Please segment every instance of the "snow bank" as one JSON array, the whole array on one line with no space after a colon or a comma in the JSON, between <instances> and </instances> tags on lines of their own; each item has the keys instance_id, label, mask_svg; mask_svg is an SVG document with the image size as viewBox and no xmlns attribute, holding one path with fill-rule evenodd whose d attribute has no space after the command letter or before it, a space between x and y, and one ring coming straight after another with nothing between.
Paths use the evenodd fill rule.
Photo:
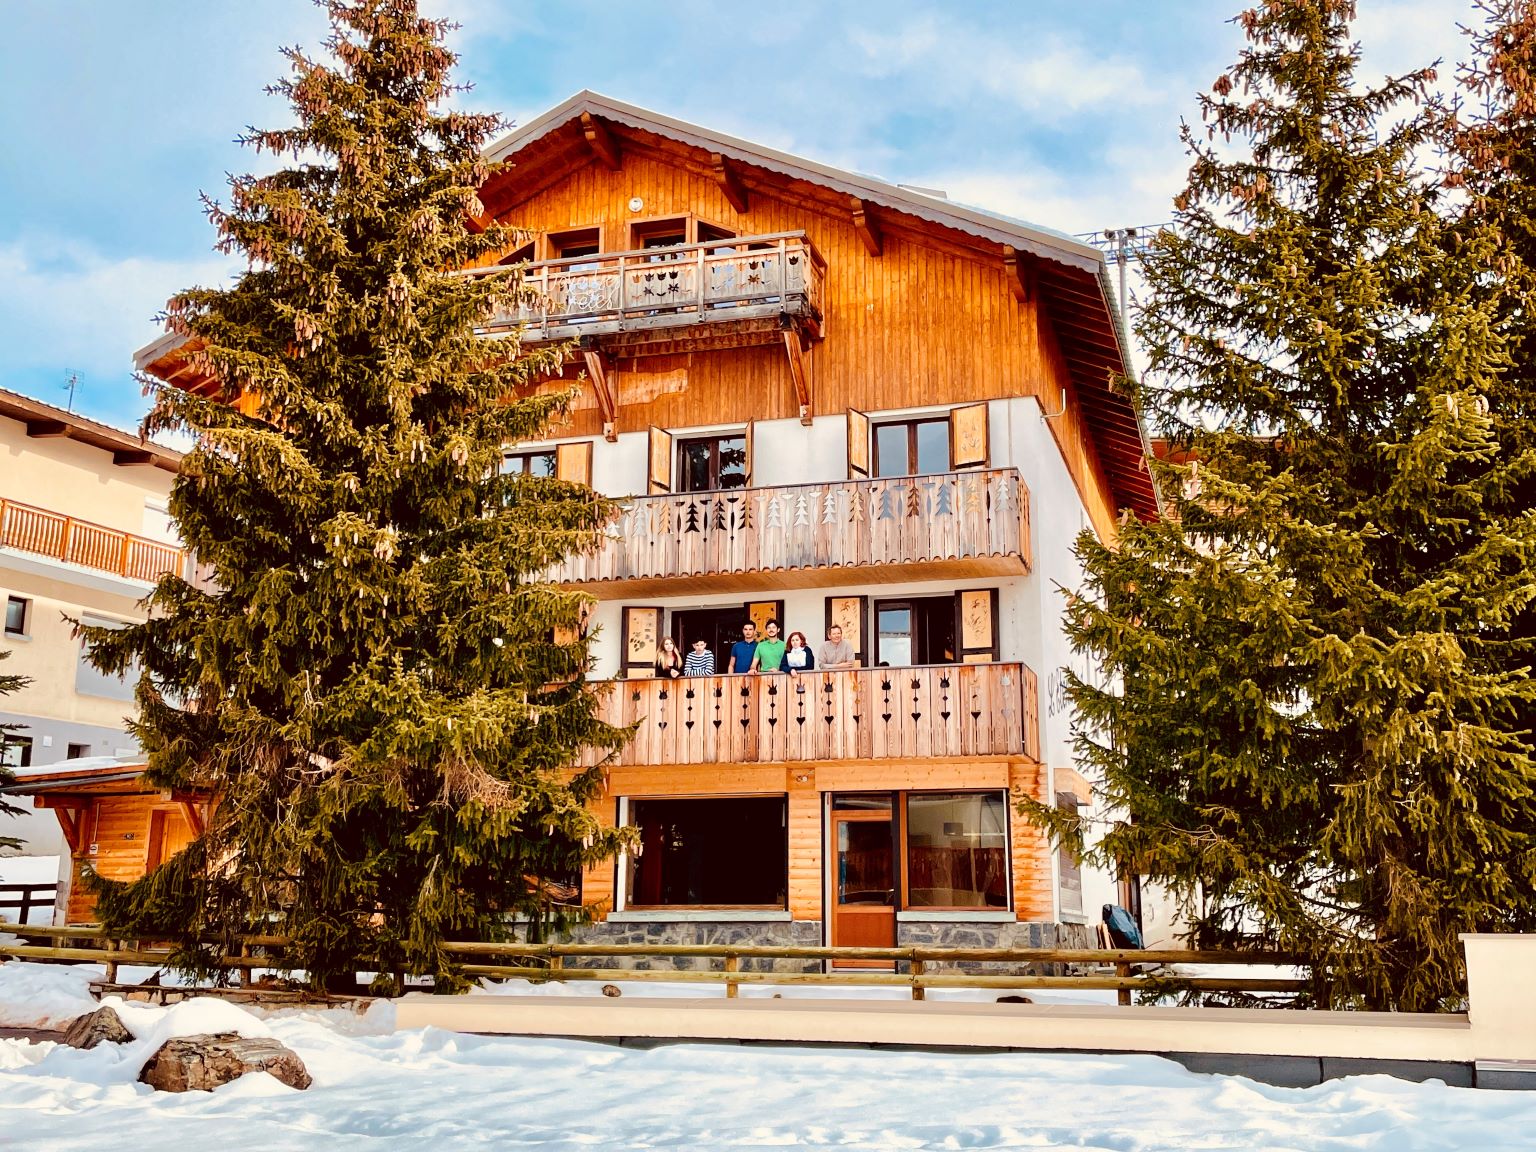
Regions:
<instances>
[{"instance_id":1,"label":"snow bank","mask_svg":"<svg viewBox=\"0 0 1536 1152\"><path fill-rule=\"evenodd\" d=\"M59 1028L78 1015L95 1010L97 1004L89 992L89 981L103 979L104 969L99 965L46 965L12 961L0 965L0 1026L31 1028Z\"/></svg>"}]
</instances>

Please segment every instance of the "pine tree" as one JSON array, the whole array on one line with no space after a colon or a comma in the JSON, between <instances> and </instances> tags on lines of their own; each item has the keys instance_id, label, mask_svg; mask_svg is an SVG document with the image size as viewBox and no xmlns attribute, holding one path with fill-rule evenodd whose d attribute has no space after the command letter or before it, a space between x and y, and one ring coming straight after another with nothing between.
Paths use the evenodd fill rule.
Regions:
<instances>
[{"instance_id":1,"label":"pine tree","mask_svg":"<svg viewBox=\"0 0 1536 1152\"><path fill-rule=\"evenodd\" d=\"M292 939L285 959L317 983L362 967L452 977L438 946L445 938L491 938L519 916L537 925L561 918L560 883L617 847L586 806L600 787L600 769L574 769L579 749L614 750L627 734L599 721L584 641L555 644L556 630L577 631L583 600L536 577L568 551L592 544L612 509L582 485L500 472L503 446L540 435L567 409L569 395L533 395L526 386L559 369L564 349L531 350L476 334L475 327L526 295L515 274L475 277L452 274L513 249L524 239L504 227L466 228L483 211L476 192L496 170L481 154L497 118L441 109L453 89L445 23L419 18L413 0L329 0L331 62L286 50L293 75L273 88L293 105L294 127L248 132L245 144L294 161L271 175L232 178L229 205L206 202L221 250L244 255L249 267L230 288L186 290L168 304L168 329L189 338L189 363L218 383L217 397L160 388L146 429L182 429L196 437L170 499L184 542L213 573L212 589L166 577L149 596L150 620L119 631L87 630L95 664L112 672L142 666L137 727L155 785L219 797L205 837L130 889L104 892L100 911L112 928L177 932L194 967L197 938L260 928Z\"/></svg>"},{"instance_id":2,"label":"pine tree","mask_svg":"<svg viewBox=\"0 0 1536 1152\"><path fill-rule=\"evenodd\" d=\"M1455 1004L1464 987L1458 932L1530 930L1536 923L1536 775L1526 725L1534 684L1507 661L1509 628L1532 600L1536 523L1502 499L1530 471L1527 457L1501 452L1493 400L1507 359L1487 284L1498 246L1489 228L1447 222L1437 183L1419 174L1416 160L1436 143L1439 120L1421 110L1430 71L1358 85L1348 0L1270 0L1239 17L1248 45L1200 103L1206 131L1182 133L1193 164L1171 228L1158 236L1144 267L1149 295L1137 327L1149 357L1142 399L1151 424L1171 441L1173 462L1159 468L1170 516L1157 524L1124 519L1117 548L1081 539L1086 586L1068 605L1069 639L1108 674L1102 688L1069 674L1079 753L1102 775L1104 798L1121 814L1088 856L1164 883L1189 901L1198 944L1261 943L1308 958L1320 1002L1428 1010Z\"/></svg>"},{"instance_id":3,"label":"pine tree","mask_svg":"<svg viewBox=\"0 0 1536 1152\"><path fill-rule=\"evenodd\" d=\"M14 674L0 673L0 697L22 689L30 682L29 678ZM22 730L24 726L10 723L0 723L0 753L4 752L12 742L13 734ZM0 754L0 789L15 782L15 774L6 765L4 756ZM25 810L0 798L0 816L14 816L23 814ZM0 836L0 850L15 849L24 846L20 838ZM11 657L11 651L0 652L0 662Z\"/></svg>"}]
</instances>

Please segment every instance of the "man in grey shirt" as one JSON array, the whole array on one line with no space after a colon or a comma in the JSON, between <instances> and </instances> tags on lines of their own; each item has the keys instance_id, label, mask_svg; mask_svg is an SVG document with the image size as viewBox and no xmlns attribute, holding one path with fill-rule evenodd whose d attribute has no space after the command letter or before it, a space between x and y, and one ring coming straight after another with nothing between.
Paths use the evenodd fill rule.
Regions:
<instances>
[{"instance_id":1,"label":"man in grey shirt","mask_svg":"<svg viewBox=\"0 0 1536 1152\"><path fill-rule=\"evenodd\" d=\"M826 642L822 645L816 655L817 666L819 670L831 670L853 668L859 666L852 645L843 639L843 629L838 625L834 624L828 629Z\"/></svg>"}]
</instances>

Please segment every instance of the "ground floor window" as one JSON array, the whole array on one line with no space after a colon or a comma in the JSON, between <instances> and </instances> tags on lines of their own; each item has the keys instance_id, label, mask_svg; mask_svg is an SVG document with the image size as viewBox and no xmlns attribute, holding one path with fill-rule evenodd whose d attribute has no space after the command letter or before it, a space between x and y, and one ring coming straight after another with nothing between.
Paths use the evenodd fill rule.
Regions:
<instances>
[{"instance_id":1,"label":"ground floor window","mask_svg":"<svg viewBox=\"0 0 1536 1152\"><path fill-rule=\"evenodd\" d=\"M668 799L629 799L628 822L640 831L639 850L628 855L624 905L629 909L711 907L783 909L787 906L787 800L783 796Z\"/></svg>"}]
</instances>

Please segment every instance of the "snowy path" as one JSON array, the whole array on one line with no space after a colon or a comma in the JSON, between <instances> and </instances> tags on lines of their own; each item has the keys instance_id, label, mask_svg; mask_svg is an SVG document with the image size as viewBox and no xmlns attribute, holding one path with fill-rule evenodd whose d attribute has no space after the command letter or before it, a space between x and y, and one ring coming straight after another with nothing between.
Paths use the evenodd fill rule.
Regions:
<instances>
[{"instance_id":1,"label":"snowy path","mask_svg":"<svg viewBox=\"0 0 1536 1152\"><path fill-rule=\"evenodd\" d=\"M1272 1088L1237 1078L1198 1075L1155 1057L976 1055L684 1045L646 1051L559 1040L483 1038L431 1030L393 1033L387 1004L360 1018L345 1012L280 1012L259 1018L224 1002L204 1000L163 1009L127 1004L124 1018L141 1039L124 1048L79 1052L54 1045L0 1039L0 1148L68 1152L123 1143L191 1150L224 1148L358 1150L493 1148L570 1149L708 1149L821 1146L845 1149L1079 1149L1136 1152L1167 1149L1342 1152L1536 1149L1536 1094L1468 1090L1364 1076L1305 1090ZM316 1080L309 1092L293 1092L265 1076L250 1076L213 1094L157 1095L134 1083L140 1061L168 1034L230 1026L277 1037L300 1053ZM84 992L81 970L0 965L0 1023L30 1023L42 1014L70 1012Z\"/></svg>"}]
</instances>

